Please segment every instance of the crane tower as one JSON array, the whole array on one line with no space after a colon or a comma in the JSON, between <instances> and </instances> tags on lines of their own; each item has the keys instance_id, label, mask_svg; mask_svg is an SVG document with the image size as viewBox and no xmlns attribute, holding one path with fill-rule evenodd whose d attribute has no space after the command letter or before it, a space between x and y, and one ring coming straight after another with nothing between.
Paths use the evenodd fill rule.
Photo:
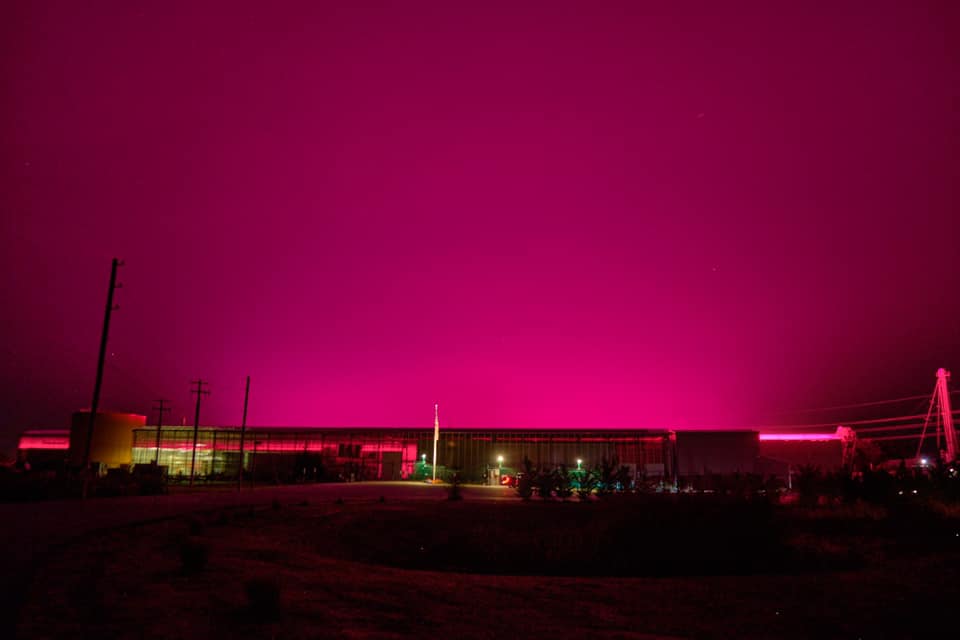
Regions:
<instances>
[{"instance_id":1,"label":"crane tower","mask_svg":"<svg viewBox=\"0 0 960 640\"><path fill-rule=\"evenodd\" d=\"M954 428L950 399L947 381L951 374L943 368L937 370L937 384L935 393L941 416L942 423L944 430L946 445L946 451L945 462L949 464L955 462L958 457L959 451L957 434Z\"/></svg>"},{"instance_id":2,"label":"crane tower","mask_svg":"<svg viewBox=\"0 0 960 640\"><path fill-rule=\"evenodd\" d=\"M953 417L948 386L948 380L951 374L943 368L937 370L937 379L934 391L931 398L927 415L925 420L917 455L919 455L927 429L935 408L939 426L943 428L946 449L940 452L943 460L947 464L951 464L957 461L960 454L960 446L958 446L958 437L954 427ZM938 427L937 444L939 451L939 429Z\"/></svg>"}]
</instances>

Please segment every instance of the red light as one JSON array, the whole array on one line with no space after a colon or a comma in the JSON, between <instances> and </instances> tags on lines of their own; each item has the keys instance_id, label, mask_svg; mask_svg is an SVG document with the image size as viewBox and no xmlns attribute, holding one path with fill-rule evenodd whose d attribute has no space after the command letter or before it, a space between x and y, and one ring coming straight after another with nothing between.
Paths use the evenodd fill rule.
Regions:
<instances>
[{"instance_id":1,"label":"red light","mask_svg":"<svg viewBox=\"0 0 960 640\"><path fill-rule=\"evenodd\" d=\"M827 441L838 440L839 436L834 433L821 433L799 434L765 434L761 433L759 436L759 441L804 441L808 442L819 441Z\"/></svg>"},{"instance_id":2,"label":"red light","mask_svg":"<svg viewBox=\"0 0 960 640\"><path fill-rule=\"evenodd\" d=\"M60 436L56 435L25 434L19 438L18 448L22 450L65 450L69 449L69 435Z\"/></svg>"}]
</instances>

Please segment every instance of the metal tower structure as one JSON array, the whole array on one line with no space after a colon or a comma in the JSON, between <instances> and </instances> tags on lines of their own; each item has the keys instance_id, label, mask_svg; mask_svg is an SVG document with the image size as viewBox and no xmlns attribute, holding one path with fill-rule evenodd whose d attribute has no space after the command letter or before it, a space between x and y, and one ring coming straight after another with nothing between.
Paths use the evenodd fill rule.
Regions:
<instances>
[{"instance_id":1,"label":"metal tower structure","mask_svg":"<svg viewBox=\"0 0 960 640\"><path fill-rule=\"evenodd\" d=\"M939 427L942 426L945 438L946 450L940 452L943 462L950 464L956 462L960 453L960 446L958 446L958 437L954 428L953 417L947 380L951 374L943 368L937 370L937 379L925 420L917 452L918 459L931 418L934 414L934 406L937 410L938 428L937 448L939 452Z\"/></svg>"}]
</instances>

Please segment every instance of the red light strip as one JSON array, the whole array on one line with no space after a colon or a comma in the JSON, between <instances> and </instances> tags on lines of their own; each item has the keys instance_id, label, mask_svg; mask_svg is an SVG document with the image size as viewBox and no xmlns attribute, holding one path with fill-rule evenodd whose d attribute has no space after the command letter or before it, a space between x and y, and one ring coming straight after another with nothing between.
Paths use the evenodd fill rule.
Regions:
<instances>
[{"instance_id":1,"label":"red light strip","mask_svg":"<svg viewBox=\"0 0 960 640\"><path fill-rule=\"evenodd\" d=\"M796 441L805 442L828 441L839 440L840 438L834 433L789 434L766 434L763 433L759 434L759 441Z\"/></svg>"},{"instance_id":2,"label":"red light strip","mask_svg":"<svg viewBox=\"0 0 960 640\"><path fill-rule=\"evenodd\" d=\"M306 448L303 443L281 442L270 442L259 444L255 446L248 443L245 447L245 453L293 452L297 453L331 451L335 452L338 450L336 444L327 443L324 447L319 443L308 443ZM392 453L403 452L404 448L399 446L384 446L379 448L374 446L362 446L360 455L374 453L378 451ZM192 451L192 443L170 443L166 442L161 445L161 451ZM217 442L216 452L231 451L239 451L239 442ZM196 448L213 451L209 443L198 443ZM155 450L155 447L138 445L133 448L147 451ZM409 445L405 448L415 449L415 445Z\"/></svg>"},{"instance_id":3,"label":"red light strip","mask_svg":"<svg viewBox=\"0 0 960 640\"><path fill-rule=\"evenodd\" d=\"M22 436L19 441L18 448L22 450L65 450L69 449L69 437L52 437L30 436Z\"/></svg>"}]
</instances>

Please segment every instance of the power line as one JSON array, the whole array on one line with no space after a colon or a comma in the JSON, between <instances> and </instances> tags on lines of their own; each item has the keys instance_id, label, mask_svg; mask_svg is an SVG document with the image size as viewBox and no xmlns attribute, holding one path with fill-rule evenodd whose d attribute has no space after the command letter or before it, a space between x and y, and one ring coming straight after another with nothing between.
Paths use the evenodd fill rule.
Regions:
<instances>
[{"instance_id":1,"label":"power line","mask_svg":"<svg viewBox=\"0 0 960 640\"><path fill-rule=\"evenodd\" d=\"M923 418L927 415L924 413L892 417L849 421L842 420L830 422L818 423L796 424L766 425L755 425L744 427L751 429L799 429L828 428L840 426L847 426L873 424L882 424L900 421L919 419Z\"/></svg>"},{"instance_id":2,"label":"power line","mask_svg":"<svg viewBox=\"0 0 960 640\"><path fill-rule=\"evenodd\" d=\"M918 429L924 426L925 422L909 422L911 423L874 427L875 426L860 427L855 430L858 436L862 434L867 434L866 437L869 437L869 433L885 431L893 431L913 429ZM952 415L960 417L960 410L952 411ZM852 423L844 423L847 424L854 424Z\"/></svg>"},{"instance_id":3,"label":"power line","mask_svg":"<svg viewBox=\"0 0 960 640\"><path fill-rule=\"evenodd\" d=\"M842 410L879 406L902 403L915 400L927 400L931 397L931 393L926 393L890 399L855 403L826 407L803 409L796 410L796 413L824 413L830 411L844 411ZM956 395L960 394L960 389L949 391L949 395ZM919 411L921 407L925 407L925 403L917 404L915 410ZM836 422L845 422L842 419Z\"/></svg>"},{"instance_id":4,"label":"power line","mask_svg":"<svg viewBox=\"0 0 960 640\"><path fill-rule=\"evenodd\" d=\"M869 438L869 442L889 441L898 440L907 440L920 439L922 434L907 434L905 435L898 435L882 436L874 438Z\"/></svg>"},{"instance_id":5,"label":"power line","mask_svg":"<svg viewBox=\"0 0 960 640\"><path fill-rule=\"evenodd\" d=\"M912 429L918 429L923 426L923 422L913 422L913 423L889 426L871 427L863 427L855 430L858 436L871 433L885 431L892 431Z\"/></svg>"},{"instance_id":6,"label":"power line","mask_svg":"<svg viewBox=\"0 0 960 640\"><path fill-rule=\"evenodd\" d=\"M827 407L804 409L798 411L798 413L806 413L823 412L837 410L875 406L890 404L894 404L911 400L926 399L930 397L929 393L925 394L921 394L899 398L884 400L865 402Z\"/></svg>"}]
</instances>

